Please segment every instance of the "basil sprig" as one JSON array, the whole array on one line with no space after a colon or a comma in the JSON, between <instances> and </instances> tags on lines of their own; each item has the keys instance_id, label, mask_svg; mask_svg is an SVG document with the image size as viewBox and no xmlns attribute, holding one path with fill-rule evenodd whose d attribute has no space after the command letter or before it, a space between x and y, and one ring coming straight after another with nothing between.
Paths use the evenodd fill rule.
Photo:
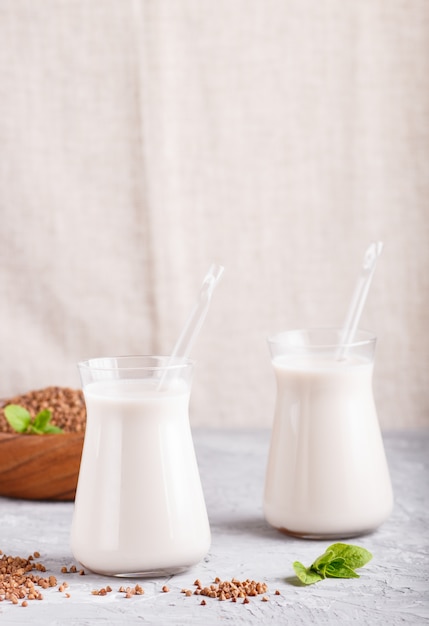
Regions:
<instances>
[{"instance_id":1,"label":"basil sprig","mask_svg":"<svg viewBox=\"0 0 429 626\"><path fill-rule=\"evenodd\" d=\"M307 585L315 583L326 578L359 578L359 574L356 573L355 569L362 567L371 560L372 554L364 548L355 545L342 543L335 543L328 547L324 553L314 561L312 565L308 568L298 561L293 562L293 567L297 576L301 582Z\"/></svg>"},{"instance_id":2,"label":"basil sprig","mask_svg":"<svg viewBox=\"0 0 429 626\"><path fill-rule=\"evenodd\" d=\"M16 432L26 434L36 434L40 435L45 434L52 434L63 433L62 429L50 423L52 416L52 412L48 409L44 409L37 413L37 414L33 420L28 410L19 405L9 404L4 409L4 413L7 420L10 425Z\"/></svg>"}]
</instances>

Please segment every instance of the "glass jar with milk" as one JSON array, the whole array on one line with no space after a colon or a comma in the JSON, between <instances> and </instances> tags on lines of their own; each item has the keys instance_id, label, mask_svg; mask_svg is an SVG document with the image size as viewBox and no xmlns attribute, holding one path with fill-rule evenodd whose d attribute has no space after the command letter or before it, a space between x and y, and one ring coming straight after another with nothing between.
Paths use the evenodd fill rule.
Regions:
<instances>
[{"instance_id":1,"label":"glass jar with milk","mask_svg":"<svg viewBox=\"0 0 429 626\"><path fill-rule=\"evenodd\" d=\"M135 357L98 358L79 363L79 367L87 409L87 422L72 525L72 552L77 560L92 571L109 575L159 575L179 572L198 562L207 553L210 543L210 529L190 429L188 411L193 363L187 359L151 356Z\"/></svg>"},{"instance_id":2,"label":"glass jar with milk","mask_svg":"<svg viewBox=\"0 0 429 626\"><path fill-rule=\"evenodd\" d=\"M265 517L271 525L288 534L308 538L330 538L351 537L372 531L387 519L393 507L392 489L372 391L373 364L376 338L367 332L357 331L350 345L341 346L342 331L335 329L313 329L282 332L268 339L277 385L276 405L266 477L264 499Z\"/></svg>"}]
</instances>

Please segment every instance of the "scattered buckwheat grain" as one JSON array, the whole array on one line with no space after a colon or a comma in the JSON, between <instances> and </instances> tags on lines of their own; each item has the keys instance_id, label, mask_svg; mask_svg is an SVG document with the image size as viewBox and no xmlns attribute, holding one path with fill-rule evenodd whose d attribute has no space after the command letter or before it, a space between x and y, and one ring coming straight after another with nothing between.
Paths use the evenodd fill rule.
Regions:
<instances>
[{"instance_id":1,"label":"scattered buckwheat grain","mask_svg":"<svg viewBox=\"0 0 429 626\"><path fill-rule=\"evenodd\" d=\"M32 600L39 600L43 599L43 595L35 588L38 587L45 589L56 586L57 582L55 576L43 577L35 572L46 572L45 566L40 563L34 561L34 558L40 558L40 552L35 552L27 558L16 556L9 556L0 551L0 601L9 601L17 605L21 600L21 605L25 602L24 606L27 606L27 601Z\"/></svg>"},{"instance_id":2,"label":"scattered buckwheat grain","mask_svg":"<svg viewBox=\"0 0 429 626\"><path fill-rule=\"evenodd\" d=\"M214 582L208 586L203 587L200 581L196 580L194 584L197 588L193 593L197 595L202 595L207 597L216 598L221 601L229 600L236 601L238 598L246 600L248 604L248 597L251 597L266 593L268 589L267 584L248 579L241 581L235 578L230 581L223 581L217 576ZM186 593L186 589L182 589L182 593Z\"/></svg>"}]
</instances>

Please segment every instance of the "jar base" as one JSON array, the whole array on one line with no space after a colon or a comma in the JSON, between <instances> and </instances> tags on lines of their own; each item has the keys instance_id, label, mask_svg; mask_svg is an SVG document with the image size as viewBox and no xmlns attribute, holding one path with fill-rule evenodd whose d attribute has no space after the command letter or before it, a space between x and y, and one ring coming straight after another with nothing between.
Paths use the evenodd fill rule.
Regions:
<instances>
[{"instance_id":1,"label":"jar base","mask_svg":"<svg viewBox=\"0 0 429 626\"><path fill-rule=\"evenodd\" d=\"M140 570L132 572L119 572L114 571L97 569L84 566L87 569L94 573L99 575L120 578L162 578L182 573L187 571L193 566L178 567L157 569L145 570Z\"/></svg>"},{"instance_id":2,"label":"jar base","mask_svg":"<svg viewBox=\"0 0 429 626\"><path fill-rule=\"evenodd\" d=\"M372 533L376 529L369 529L358 531L347 531L343 533L339 532L330 533L326 532L314 532L296 531L284 528L285 527L274 527L281 533L289 536L301 539L314 540L326 540L345 539L362 536Z\"/></svg>"},{"instance_id":3,"label":"jar base","mask_svg":"<svg viewBox=\"0 0 429 626\"><path fill-rule=\"evenodd\" d=\"M191 566L186 566L182 567L178 567L155 569L132 572L118 573L113 572L105 575L113 576L119 578L151 578L171 576L185 572L189 570Z\"/></svg>"}]
</instances>

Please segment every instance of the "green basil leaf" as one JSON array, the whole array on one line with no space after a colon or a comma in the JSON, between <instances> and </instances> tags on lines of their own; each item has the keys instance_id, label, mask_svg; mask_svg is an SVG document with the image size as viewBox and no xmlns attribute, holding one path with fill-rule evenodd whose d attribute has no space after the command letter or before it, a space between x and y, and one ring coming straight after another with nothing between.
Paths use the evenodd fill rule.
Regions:
<instances>
[{"instance_id":1,"label":"green basil leaf","mask_svg":"<svg viewBox=\"0 0 429 626\"><path fill-rule=\"evenodd\" d=\"M10 425L16 432L23 433L27 431L31 421L31 416L29 412L23 407L19 405L15 405L11 404L4 408L4 413L7 420Z\"/></svg>"},{"instance_id":2,"label":"green basil leaf","mask_svg":"<svg viewBox=\"0 0 429 626\"><path fill-rule=\"evenodd\" d=\"M336 558L340 557L344 559L346 565L350 568L354 569L362 567L372 559L372 554L364 548L352 544L336 543L329 546L328 550L333 552Z\"/></svg>"},{"instance_id":3,"label":"green basil leaf","mask_svg":"<svg viewBox=\"0 0 429 626\"><path fill-rule=\"evenodd\" d=\"M328 563L323 564L322 567L320 571L321 575L325 578L329 576L328 572L331 565L334 569L345 564L344 559L340 558L336 559L333 559Z\"/></svg>"},{"instance_id":4,"label":"green basil leaf","mask_svg":"<svg viewBox=\"0 0 429 626\"><path fill-rule=\"evenodd\" d=\"M322 580L322 576L317 572L313 571L311 568L307 568L300 562L297 561L293 563L293 567L297 576L301 582L307 585L315 583Z\"/></svg>"},{"instance_id":5,"label":"green basil leaf","mask_svg":"<svg viewBox=\"0 0 429 626\"><path fill-rule=\"evenodd\" d=\"M318 571L323 571L325 566L331 561L335 558L334 552L333 551L328 549L319 557L316 560L311 566L311 569Z\"/></svg>"},{"instance_id":6,"label":"green basil leaf","mask_svg":"<svg viewBox=\"0 0 429 626\"><path fill-rule=\"evenodd\" d=\"M47 424L43 432L46 434L59 434L63 433L63 429L52 424Z\"/></svg>"},{"instance_id":7,"label":"green basil leaf","mask_svg":"<svg viewBox=\"0 0 429 626\"><path fill-rule=\"evenodd\" d=\"M341 578L359 578L359 575L350 567L346 565L343 558L339 558L330 562L326 567L325 574L326 572L326 577Z\"/></svg>"},{"instance_id":8,"label":"green basil leaf","mask_svg":"<svg viewBox=\"0 0 429 626\"><path fill-rule=\"evenodd\" d=\"M32 424L30 424L28 431L30 434L43 435L44 433L44 431L37 428Z\"/></svg>"},{"instance_id":9,"label":"green basil leaf","mask_svg":"<svg viewBox=\"0 0 429 626\"><path fill-rule=\"evenodd\" d=\"M44 432L47 426L51 419L52 415L51 411L48 409L44 409L37 414L33 422L32 426L36 429L41 431Z\"/></svg>"}]
</instances>

